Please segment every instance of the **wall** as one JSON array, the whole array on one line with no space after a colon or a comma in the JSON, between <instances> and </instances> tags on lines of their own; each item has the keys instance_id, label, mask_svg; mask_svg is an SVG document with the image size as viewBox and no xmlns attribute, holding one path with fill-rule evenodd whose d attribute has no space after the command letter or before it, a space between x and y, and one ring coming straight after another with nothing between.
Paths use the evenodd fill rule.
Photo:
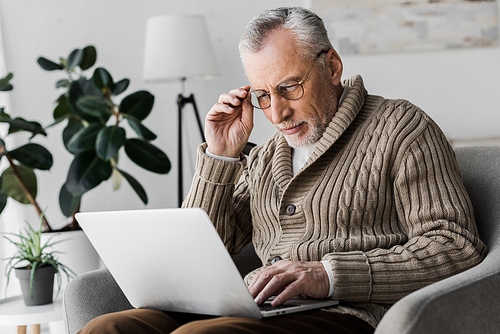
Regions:
<instances>
[{"instance_id":1,"label":"wall","mask_svg":"<svg viewBox=\"0 0 500 334\"><path fill-rule=\"evenodd\" d=\"M208 81L187 82L187 93L195 92L199 110L203 117L221 93L247 83L238 57L237 46L240 33L247 22L262 10L283 5L310 5L308 0L280 1L258 0L244 3L227 0L208 1L196 0L161 0L135 1L106 0L69 1L65 0L0 0L0 10L5 47L7 69L15 74L14 80L15 90L11 93L12 115L36 119L45 125L51 124L53 104L59 93L54 87L55 82L62 77L61 73L42 71L35 61L41 55L55 59L61 55L67 56L73 48L94 44L98 50L98 65L106 67L116 80L127 77L132 81L127 93L146 88L156 96L155 108L144 124L159 136L154 143L166 152L174 166L170 174L163 176L144 171L132 163L122 154L120 164L144 185L149 196L149 208L176 207L176 155L177 141L176 98L181 89L180 83L150 84L141 80L145 23L148 17L170 13L188 13L205 15L221 74L220 78ZM451 139L499 136L500 74L500 48L477 49L368 56L343 56L345 77L362 74L369 92L394 98L403 97L417 104L435 119ZM47 208L47 215L54 225L61 226L67 221L59 211L57 198L72 156L64 150L60 138L63 126L59 125L50 129L48 138L37 138L38 142L46 145L54 155L55 164L50 172L39 172L39 199L42 207ZM82 211L144 208L143 204L125 182L118 192L113 192L111 182L107 182L84 196ZM186 154L186 165L194 165L194 148L200 141L190 107L186 111L186 123L190 125L188 141L191 147ZM274 130L258 110L255 117L256 129L250 139L261 144ZM20 211L32 221L37 218L33 209L10 201L7 209ZM187 167L185 189L189 184L193 167Z\"/></svg>"},{"instance_id":2,"label":"wall","mask_svg":"<svg viewBox=\"0 0 500 334\"><path fill-rule=\"evenodd\" d=\"M396 54L372 56L358 56L344 57L345 71L346 77L357 73L362 74L369 93L382 95L386 97L408 99L423 109L438 123L449 138L456 141L465 142L474 138L500 137L500 48L491 48L454 50L439 52L426 52L400 55Z\"/></svg>"}]
</instances>

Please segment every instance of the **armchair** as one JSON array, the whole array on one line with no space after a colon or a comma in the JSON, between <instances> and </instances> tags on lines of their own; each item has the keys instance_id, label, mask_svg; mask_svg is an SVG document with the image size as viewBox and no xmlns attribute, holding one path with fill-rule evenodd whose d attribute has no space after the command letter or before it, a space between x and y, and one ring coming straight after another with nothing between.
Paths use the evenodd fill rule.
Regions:
<instances>
[{"instance_id":1,"label":"armchair","mask_svg":"<svg viewBox=\"0 0 500 334\"><path fill-rule=\"evenodd\" d=\"M474 268L416 291L397 302L384 317L374 334L432 334L453 333L457 334L496 333L500 327L500 235L500 147L467 147L455 149L464 182L473 204L480 235L489 248L489 252L484 261ZM132 308L132 307L106 268L80 275L67 285L64 296L64 321L67 334L74 334L88 322L99 315ZM234 261L242 275L261 264L250 244Z\"/></svg>"},{"instance_id":2,"label":"armchair","mask_svg":"<svg viewBox=\"0 0 500 334\"><path fill-rule=\"evenodd\" d=\"M432 284L409 295L399 301L387 312L376 330L375 334L415 334L452 333L456 334L497 333L500 329L500 210L500 147L463 147L455 150L465 186L471 199L480 236L487 246L489 251L483 262L471 269L449 278Z\"/></svg>"}]
</instances>

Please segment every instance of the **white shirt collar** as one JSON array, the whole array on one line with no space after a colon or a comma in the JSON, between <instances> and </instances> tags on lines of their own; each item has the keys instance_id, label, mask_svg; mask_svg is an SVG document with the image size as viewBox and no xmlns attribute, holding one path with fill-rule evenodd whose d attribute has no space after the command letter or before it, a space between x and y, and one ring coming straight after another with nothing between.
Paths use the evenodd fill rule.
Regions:
<instances>
[{"instance_id":1,"label":"white shirt collar","mask_svg":"<svg viewBox=\"0 0 500 334\"><path fill-rule=\"evenodd\" d=\"M292 172L294 176L296 175L309 159L316 148L318 144L318 140L316 142L310 145L297 148L292 148ZM350 90L350 86L343 85L344 90L338 105L339 107L347 95L348 91Z\"/></svg>"}]
</instances>

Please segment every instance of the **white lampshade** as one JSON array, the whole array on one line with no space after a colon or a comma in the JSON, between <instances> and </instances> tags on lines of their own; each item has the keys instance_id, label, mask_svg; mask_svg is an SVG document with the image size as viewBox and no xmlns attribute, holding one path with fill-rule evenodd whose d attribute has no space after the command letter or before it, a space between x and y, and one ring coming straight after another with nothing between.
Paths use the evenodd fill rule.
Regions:
<instances>
[{"instance_id":1,"label":"white lampshade","mask_svg":"<svg viewBox=\"0 0 500 334\"><path fill-rule=\"evenodd\" d=\"M217 77L219 73L206 27L204 17L193 15L165 15L148 18L146 29L145 52L143 75L144 81L169 81L185 79L206 79Z\"/></svg>"}]
</instances>

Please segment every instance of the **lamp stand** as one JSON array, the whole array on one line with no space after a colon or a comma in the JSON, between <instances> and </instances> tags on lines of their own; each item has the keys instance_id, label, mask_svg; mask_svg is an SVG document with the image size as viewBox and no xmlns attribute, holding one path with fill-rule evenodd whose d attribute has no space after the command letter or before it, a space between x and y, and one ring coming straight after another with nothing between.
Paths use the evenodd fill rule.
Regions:
<instances>
[{"instance_id":1,"label":"lamp stand","mask_svg":"<svg viewBox=\"0 0 500 334\"><path fill-rule=\"evenodd\" d=\"M198 126L202 140L202 142L206 142L203 129L193 94L186 98L183 94L179 94L177 99L178 111L178 206L181 207L184 198L183 191L183 157L182 153L183 147L182 124L182 111L185 105L191 103L193 106L194 112L197 120Z\"/></svg>"}]
</instances>

